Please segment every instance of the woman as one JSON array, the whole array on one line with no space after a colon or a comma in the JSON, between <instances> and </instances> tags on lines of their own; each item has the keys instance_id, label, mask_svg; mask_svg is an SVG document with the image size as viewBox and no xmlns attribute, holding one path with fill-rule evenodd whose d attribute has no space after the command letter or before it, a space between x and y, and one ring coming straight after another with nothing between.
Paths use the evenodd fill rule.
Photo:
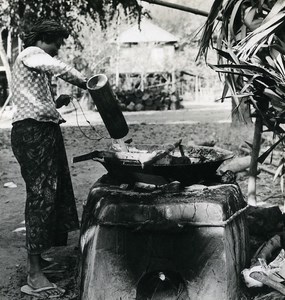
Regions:
<instances>
[{"instance_id":1,"label":"woman","mask_svg":"<svg viewBox=\"0 0 285 300\"><path fill-rule=\"evenodd\" d=\"M67 233L79 227L74 195L69 170L64 144L59 124L65 122L56 108L66 105L71 101L68 95L62 95L54 101L51 85L51 77L55 76L86 90L86 78L79 71L55 58L63 41L69 35L66 29L53 20L45 20L36 23L24 37L24 49L17 58L13 67L11 97L13 104L13 115L11 141L13 152L20 165L22 176L26 184L26 204L25 211L26 233L26 246L28 254L28 268L27 285L21 288L22 292L40 297L61 297L64 291L48 280L41 269L42 253L55 245L66 245Z\"/></svg>"}]
</instances>

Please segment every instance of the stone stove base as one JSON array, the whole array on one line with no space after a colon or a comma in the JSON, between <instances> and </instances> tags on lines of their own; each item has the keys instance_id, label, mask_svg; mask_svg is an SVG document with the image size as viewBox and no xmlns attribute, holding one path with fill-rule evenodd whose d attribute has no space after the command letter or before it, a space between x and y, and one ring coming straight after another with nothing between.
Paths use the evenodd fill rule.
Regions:
<instances>
[{"instance_id":1,"label":"stone stove base","mask_svg":"<svg viewBox=\"0 0 285 300\"><path fill-rule=\"evenodd\" d=\"M247 257L248 234L243 213L247 207L238 185L229 184L208 186L191 186L175 192L161 189L146 193L120 189L119 186L104 184L99 180L91 189L83 213L81 236L81 299L84 300L155 299L228 300L237 300L241 299L240 290L240 274L246 263Z\"/></svg>"}]
</instances>

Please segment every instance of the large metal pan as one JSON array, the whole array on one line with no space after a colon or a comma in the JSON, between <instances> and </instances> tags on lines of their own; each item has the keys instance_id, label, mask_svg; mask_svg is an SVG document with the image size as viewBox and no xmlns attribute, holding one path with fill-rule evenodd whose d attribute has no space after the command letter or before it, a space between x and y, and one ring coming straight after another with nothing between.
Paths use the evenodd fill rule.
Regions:
<instances>
[{"instance_id":1,"label":"large metal pan","mask_svg":"<svg viewBox=\"0 0 285 300\"><path fill-rule=\"evenodd\" d=\"M213 180L216 176L216 172L219 167L224 161L233 157L232 152L216 147L190 146L181 145L180 150L175 150L152 164L144 164L141 158L146 159L154 153L164 150L168 145L136 145L129 148L129 152L103 151L96 151L80 156L74 157L73 162L77 162L91 159L100 162L106 169L111 176L122 182L128 183L139 182L150 183L160 185L176 180L180 182L184 185L189 185L203 181L208 181Z\"/></svg>"}]
</instances>

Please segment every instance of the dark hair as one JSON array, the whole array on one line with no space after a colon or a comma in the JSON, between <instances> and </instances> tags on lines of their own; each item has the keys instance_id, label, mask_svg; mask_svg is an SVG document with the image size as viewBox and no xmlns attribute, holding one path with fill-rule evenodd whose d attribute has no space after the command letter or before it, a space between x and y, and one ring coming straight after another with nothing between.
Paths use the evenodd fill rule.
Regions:
<instances>
[{"instance_id":1,"label":"dark hair","mask_svg":"<svg viewBox=\"0 0 285 300\"><path fill-rule=\"evenodd\" d=\"M24 35L23 40L24 44L24 48L35 45L37 41L41 40L49 44L55 42L60 38L67 38L69 35L68 31L61 25L57 22L53 20L40 20L34 24L28 32Z\"/></svg>"}]
</instances>

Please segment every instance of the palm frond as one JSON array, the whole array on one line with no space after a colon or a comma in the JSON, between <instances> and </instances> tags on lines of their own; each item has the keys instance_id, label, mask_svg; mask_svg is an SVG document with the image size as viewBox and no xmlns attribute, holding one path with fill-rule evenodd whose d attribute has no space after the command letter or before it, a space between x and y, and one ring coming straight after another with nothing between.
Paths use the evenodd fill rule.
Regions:
<instances>
[{"instance_id":1,"label":"palm frond","mask_svg":"<svg viewBox=\"0 0 285 300\"><path fill-rule=\"evenodd\" d=\"M284 141L285 137L285 136L282 137L269 148L260 156L259 155L258 162L263 163L265 160L274 149L283 141Z\"/></svg>"},{"instance_id":2,"label":"palm frond","mask_svg":"<svg viewBox=\"0 0 285 300\"><path fill-rule=\"evenodd\" d=\"M249 57L260 44L262 42L267 39L270 35L275 33L283 23L285 18L285 12L281 14L279 14L278 18L279 19L274 22L272 22L273 18L268 22L260 27L250 34L240 42L237 46L238 52L238 56L242 58L241 59L245 60L249 58ZM268 24L268 23L272 23L273 24Z\"/></svg>"},{"instance_id":3,"label":"palm frond","mask_svg":"<svg viewBox=\"0 0 285 300\"><path fill-rule=\"evenodd\" d=\"M243 0L239 0L234 6L231 13L229 23L229 32L231 33L231 37L235 40L236 40L236 34L235 23L237 22L237 18L241 19L241 15L240 13L238 14L241 8L241 4L245 1ZM240 20L239 21L240 23Z\"/></svg>"},{"instance_id":4,"label":"palm frond","mask_svg":"<svg viewBox=\"0 0 285 300\"><path fill-rule=\"evenodd\" d=\"M213 43L215 37L216 41L216 47L214 47L218 55L218 63L209 65L214 70L224 79L224 87L222 99L228 98L230 94L238 109L242 101L248 101L262 121L263 125L279 137L278 141L271 146L258 158L258 162L262 163L279 144L285 140L285 131L281 125L285 120L285 8L285 0L226 0L224 1L215 1L208 19L205 25L198 56L207 54L207 50ZM285 180L285 161L283 161L276 173L274 180L280 175L282 188ZM218 31L214 33L215 28L213 23L217 20L218 15L222 16Z\"/></svg>"},{"instance_id":5,"label":"palm frond","mask_svg":"<svg viewBox=\"0 0 285 300\"><path fill-rule=\"evenodd\" d=\"M214 24L218 17L221 11L223 0L215 0L212 6L207 19L204 25L204 27L200 43L200 46L197 57L202 57L203 55L207 56L208 48L209 50L214 30Z\"/></svg>"},{"instance_id":6,"label":"palm frond","mask_svg":"<svg viewBox=\"0 0 285 300\"><path fill-rule=\"evenodd\" d=\"M278 0L271 9L269 13L263 21L263 23L266 23L267 22L277 14L283 9L285 8L285 1L283 0Z\"/></svg>"}]
</instances>

